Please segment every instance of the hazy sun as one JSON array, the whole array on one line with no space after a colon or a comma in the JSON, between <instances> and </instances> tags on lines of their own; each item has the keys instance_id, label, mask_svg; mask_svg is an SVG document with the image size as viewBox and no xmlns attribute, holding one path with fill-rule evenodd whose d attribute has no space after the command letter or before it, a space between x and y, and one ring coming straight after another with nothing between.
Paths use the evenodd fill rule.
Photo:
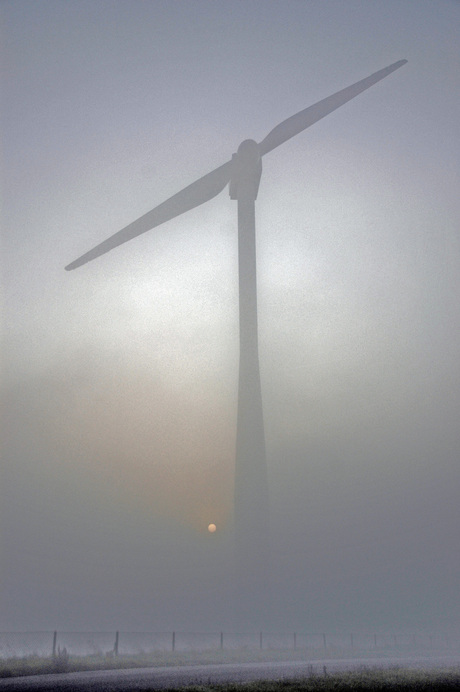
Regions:
<instances>
[{"instance_id":1,"label":"hazy sun","mask_svg":"<svg viewBox=\"0 0 460 692\"><path fill-rule=\"evenodd\" d=\"M216 525L213 523L212 523L208 525L208 531L212 533L214 533L216 530Z\"/></svg>"}]
</instances>

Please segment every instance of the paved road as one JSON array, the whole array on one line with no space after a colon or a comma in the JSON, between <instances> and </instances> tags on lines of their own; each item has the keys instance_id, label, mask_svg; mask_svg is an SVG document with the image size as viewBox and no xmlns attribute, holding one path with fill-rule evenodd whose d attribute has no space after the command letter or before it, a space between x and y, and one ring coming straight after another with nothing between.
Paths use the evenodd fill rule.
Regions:
<instances>
[{"instance_id":1,"label":"paved road","mask_svg":"<svg viewBox=\"0 0 460 692\"><path fill-rule=\"evenodd\" d=\"M195 684L242 682L265 679L285 679L309 676L312 672L323 675L325 666L328 673L339 672L356 669L361 666L385 668L396 666L407 668L439 668L460 666L460 656L446 656L442 657L427 657L356 659L317 659L312 661L205 665L103 671L89 671L75 673L27 676L0 680L0 691L17 692L29 691L80 692L126 692L133 690L140 692L144 690L177 688Z\"/></svg>"}]
</instances>

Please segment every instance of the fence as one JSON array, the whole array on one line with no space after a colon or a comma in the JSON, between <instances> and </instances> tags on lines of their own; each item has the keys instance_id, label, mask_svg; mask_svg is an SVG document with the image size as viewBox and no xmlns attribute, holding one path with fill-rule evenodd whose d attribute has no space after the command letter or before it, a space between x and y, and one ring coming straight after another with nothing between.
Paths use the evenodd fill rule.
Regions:
<instances>
[{"instance_id":1,"label":"fence","mask_svg":"<svg viewBox=\"0 0 460 692\"><path fill-rule=\"evenodd\" d=\"M187 652L255 650L275 651L302 650L310 655L335 654L403 652L425 651L448 652L460 650L460 637L434 635L374 634L344 633L340 634L314 633L277 633L267 632L247 633L147 632L54 632L0 633L0 659L28 656L55 657L59 651L65 648L70 655L78 656L159 654L169 652Z\"/></svg>"}]
</instances>

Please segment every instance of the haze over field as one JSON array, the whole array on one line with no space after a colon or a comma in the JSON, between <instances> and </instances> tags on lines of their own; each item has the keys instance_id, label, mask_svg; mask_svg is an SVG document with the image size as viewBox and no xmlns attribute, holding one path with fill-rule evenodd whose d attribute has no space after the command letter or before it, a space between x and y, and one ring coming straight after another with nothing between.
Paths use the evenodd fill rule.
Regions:
<instances>
[{"instance_id":1,"label":"haze over field","mask_svg":"<svg viewBox=\"0 0 460 692\"><path fill-rule=\"evenodd\" d=\"M460 3L447 0L388 0L378 3L350 0L212 2L4 0L0 6L2 41L2 381L4 426L1 477L1 630L217 630L234 628L232 520L238 361L238 304L236 206L226 190L214 199L69 274L64 266L186 185L228 160L245 138L261 140L280 120L402 58L408 64L267 156L256 206L260 359L270 491L271 562L270 607L248 626L284 631L459 631L459 463L460 205L459 201Z\"/></svg>"}]
</instances>

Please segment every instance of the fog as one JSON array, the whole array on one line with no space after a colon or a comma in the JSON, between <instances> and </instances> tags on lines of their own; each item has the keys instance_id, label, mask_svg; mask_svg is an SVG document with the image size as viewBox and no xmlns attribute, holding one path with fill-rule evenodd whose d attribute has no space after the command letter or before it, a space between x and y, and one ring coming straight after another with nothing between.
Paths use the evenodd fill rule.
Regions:
<instances>
[{"instance_id":1,"label":"fog","mask_svg":"<svg viewBox=\"0 0 460 692\"><path fill-rule=\"evenodd\" d=\"M458 39L460 8L457 2L271 1L170 3L161 1L2 2L2 317L1 614L1 630L248 631L459 633L459 379L458 338L460 331L459 76ZM265 157L256 210L260 363L270 501L270 568L262 581L267 607L252 610L235 587L233 512L238 365L238 275L236 204L225 189L218 197L68 274L64 266L188 184L228 160L245 138L260 140L282 119L402 58L409 63Z\"/></svg>"}]
</instances>

